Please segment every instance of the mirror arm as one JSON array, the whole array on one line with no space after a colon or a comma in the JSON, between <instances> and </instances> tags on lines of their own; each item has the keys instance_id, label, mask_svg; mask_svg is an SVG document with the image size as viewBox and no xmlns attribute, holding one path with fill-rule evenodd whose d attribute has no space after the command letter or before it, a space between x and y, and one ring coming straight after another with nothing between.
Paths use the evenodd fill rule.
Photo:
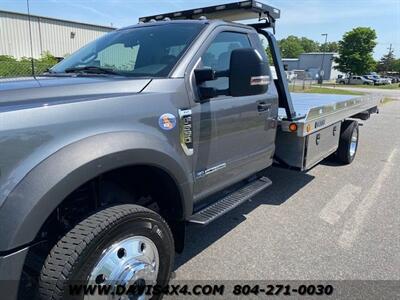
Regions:
<instances>
[{"instance_id":1,"label":"mirror arm","mask_svg":"<svg viewBox=\"0 0 400 300\"><path fill-rule=\"evenodd\" d=\"M200 103L208 102L210 98L212 98L223 95L230 95L230 89L224 89L220 90L202 85L204 82L214 80L221 77L229 77L230 73L229 69L221 71L215 71L211 69L199 69L195 71L195 75L196 83L198 87Z\"/></svg>"},{"instance_id":2,"label":"mirror arm","mask_svg":"<svg viewBox=\"0 0 400 300\"><path fill-rule=\"evenodd\" d=\"M197 84L200 84L207 81L211 81L216 79L215 73L216 73L215 71L210 68L204 68L202 69L198 69L194 70L195 78Z\"/></svg>"},{"instance_id":3,"label":"mirror arm","mask_svg":"<svg viewBox=\"0 0 400 300\"><path fill-rule=\"evenodd\" d=\"M227 89L216 89L216 95L219 96L225 95L228 96L230 95L230 91L229 88Z\"/></svg>"},{"instance_id":4,"label":"mirror arm","mask_svg":"<svg viewBox=\"0 0 400 300\"><path fill-rule=\"evenodd\" d=\"M228 70L218 71L215 72L215 76L216 78L225 77L229 77L230 75L229 68Z\"/></svg>"},{"instance_id":5,"label":"mirror arm","mask_svg":"<svg viewBox=\"0 0 400 300\"><path fill-rule=\"evenodd\" d=\"M210 98L213 98L217 96L216 89L211 87L199 86L199 97L200 103L208 102Z\"/></svg>"},{"instance_id":6,"label":"mirror arm","mask_svg":"<svg viewBox=\"0 0 400 300\"><path fill-rule=\"evenodd\" d=\"M220 96L228 96L230 95L230 91L228 87L228 89L216 89L211 87L207 87L201 86L199 88L200 103L204 103L207 102L212 98Z\"/></svg>"}]
</instances>

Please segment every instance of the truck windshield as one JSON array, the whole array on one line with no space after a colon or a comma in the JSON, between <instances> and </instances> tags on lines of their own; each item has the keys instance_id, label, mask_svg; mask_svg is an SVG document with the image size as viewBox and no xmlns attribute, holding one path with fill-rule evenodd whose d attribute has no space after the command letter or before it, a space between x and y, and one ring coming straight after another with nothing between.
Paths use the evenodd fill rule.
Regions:
<instances>
[{"instance_id":1,"label":"truck windshield","mask_svg":"<svg viewBox=\"0 0 400 300\"><path fill-rule=\"evenodd\" d=\"M82 48L50 69L49 73L86 73L113 74L131 77L166 77L170 72L181 56L205 25L201 23L170 23L159 25L138 27L120 30L109 33Z\"/></svg>"}]
</instances>

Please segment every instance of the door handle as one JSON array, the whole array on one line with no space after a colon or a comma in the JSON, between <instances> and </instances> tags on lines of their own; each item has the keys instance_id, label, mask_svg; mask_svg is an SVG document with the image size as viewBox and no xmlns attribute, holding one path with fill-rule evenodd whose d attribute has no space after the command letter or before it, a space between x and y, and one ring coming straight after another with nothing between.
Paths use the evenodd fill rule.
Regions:
<instances>
[{"instance_id":1,"label":"door handle","mask_svg":"<svg viewBox=\"0 0 400 300\"><path fill-rule=\"evenodd\" d=\"M264 102L258 102L257 105L257 110L260 112L270 111L269 110L271 106L271 104L268 104Z\"/></svg>"}]
</instances>

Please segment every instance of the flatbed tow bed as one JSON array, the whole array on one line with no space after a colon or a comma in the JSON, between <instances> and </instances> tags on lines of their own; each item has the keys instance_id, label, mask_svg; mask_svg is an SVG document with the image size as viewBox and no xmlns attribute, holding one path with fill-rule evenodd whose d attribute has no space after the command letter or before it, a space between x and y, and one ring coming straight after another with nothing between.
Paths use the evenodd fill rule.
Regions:
<instances>
[{"instance_id":1,"label":"flatbed tow bed","mask_svg":"<svg viewBox=\"0 0 400 300\"><path fill-rule=\"evenodd\" d=\"M255 0L237 2L140 18L140 24L114 31L95 41L88 57L86 47L62 61L42 77L1 83L0 89L0 282L7 282L0 291L4 300L34 299L38 290L40 299L68 299L72 296L82 299L85 295L69 294L68 286L77 282L113 287L116 283L126 291L132 291L131 287L168 284L174 265L174 252L183 250L187 223L207 225L270 186L272 182L263 172L275 162L304 172L335 152L337 161L349 165L356 155L359 137L358 119L364 120L377 111L378 98L371 96L303 94L290 93L277 42L273 34L265 29L273 29L281 11ZM277 79L272 77L267 56L259 34L268 40ZM115 74L108 69L110 57L118 57ZM248 25L229 22L259 19L257 23ZM128 50L137 56L132 67L132 55L126 55ZM218 52L211 55L213 45L217 45ZM108 48L112 55L103 55Z\"/></svg>"},{"instance_id":2,"label":"flatbed tow bed","mask_svg":"<svg viewBox=\"0 0 400 300\"><path fill-rule=\"evenodd\" d=\"M363 96L290 93L287 80L280 53L279 46L274 35L276 21L280 16L280 10L255 0L232 3L158 15L144 17L139 19L140 23L155 22L162 20L202 19L207 20L241 21L258 19L258 22L246 25L253 28L259 35L267 39L275 72L271 72L266 77L272 88L275 88L278 96L278 112L275 125L277 127L275 143L274 161L286 167L302 171L307 171L325 158L336 152L338 161L345 164L351 163L358 148L359 132L357 119L367 120L372 113L377 113L379 98L367 95ZM206 225L268 186L272 183L268 178L263 177L216 201L208 203L205 207L200 206L190 218L189 222ZM267 30L272 28L272 32Z\"/></svg>"},{"instance_id":3,"label":"flatbed tow bed","mask_svg":"<svg viewBox=\"0 0 400 300\"><path fill-rule=\"evenodd\" d=\"M314 94L300 93L291 93L292 104L297 116L294 120L288 120L284 109L280 107L278 115L278 125L276 149L276 159L285 165L303 170L307 170L322 160L336 151L339 141L340 126L343 121L351 118L364 120L368 119L371 113L377 113L380 97L373 95L364 95L360 96L348 95Z\"/></svg>"}]
</instances>

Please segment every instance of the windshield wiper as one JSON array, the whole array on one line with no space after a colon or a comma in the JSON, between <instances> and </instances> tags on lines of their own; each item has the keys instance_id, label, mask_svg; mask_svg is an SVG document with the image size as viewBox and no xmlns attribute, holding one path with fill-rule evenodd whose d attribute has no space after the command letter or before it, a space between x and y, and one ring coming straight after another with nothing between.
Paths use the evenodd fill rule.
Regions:
<instances>
[{"instance_id":1,"label":"windshield wiper","mask_svg":"<svg viewBox=\"0 0 400 300\"><path fill-rule=\"evenodd\" d=\"M119 75L113 69L100 67L94 66L86 66L82 67L75 67L67 68L63 71L66 73L84 73L103 74L110 74Z\"/></svg>"}]
</instances>

